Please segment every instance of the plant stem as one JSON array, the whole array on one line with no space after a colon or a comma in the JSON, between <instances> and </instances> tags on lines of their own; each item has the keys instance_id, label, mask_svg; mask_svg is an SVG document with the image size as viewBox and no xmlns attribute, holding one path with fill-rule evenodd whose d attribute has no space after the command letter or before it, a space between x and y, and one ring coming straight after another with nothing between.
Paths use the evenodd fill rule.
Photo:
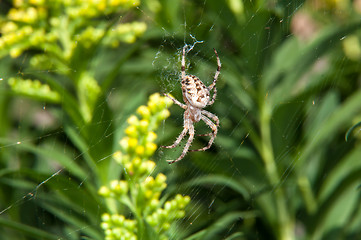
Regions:
<instances>
[{"instance_id":1,"label":"plant stem","mask_svg":"<svg viewBox=\"0 0 361 240\"><path fill-rule=\"evenodd\" d=\"M272 112L271 108L266 99L263 103L260 109L260 119L261 141L261 155L264 162L265 166L266 173L271 185L274 187L277 217L276 218L278 221L276 225L278 229L277 230L278 239L285 240L290 240L294 239L294 224L289 215L288 210L286 206L285 195L283 190L279 184L280 179L277 171L277 167L275 162L272 143L271 132L271 125L270 127Z\"/></svg>"}]
</instances>

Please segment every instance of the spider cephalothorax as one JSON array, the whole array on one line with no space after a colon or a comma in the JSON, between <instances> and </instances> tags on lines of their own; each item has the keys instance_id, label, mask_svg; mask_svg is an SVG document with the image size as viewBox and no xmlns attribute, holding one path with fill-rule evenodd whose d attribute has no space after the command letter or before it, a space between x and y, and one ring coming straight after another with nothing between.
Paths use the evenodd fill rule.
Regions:
<instances>
[{"instance_id":1,"label":"spider cephalothorax","mask_svg":"<svg viewBox=\"0 0 361 240\"><path fill-rule=\"evenodd\" d=\"M188 132L189 137L181 155L175 160L168 160L169 164L179 161L185 156L188 151L192 152L195 151L204 151L210 148L217 134L219 124L219 120L217 116L203 109L203 108L214 103L217 93L215 85L221 69L221 63L216 50L214 49L217 59L217 69L212 83L207 88L199 78L193 75L185 75L185 47L183 47L181 71L183 100L185 104L166 94L164 94L176 104L185 109L184 116L184 129L172 145L162 147L169 148L175 148L185 136ZM211 137L208 143L208 145L200 149L188 150L194 138L195 131L194 128L193 123L201 121L200 120L204 121L211 129L211 133L202 135ZM213 89L214 93L211 99L210 97L210 93ZM214 121L213 123L210 119Z\"/></svg>"}]
</instances>

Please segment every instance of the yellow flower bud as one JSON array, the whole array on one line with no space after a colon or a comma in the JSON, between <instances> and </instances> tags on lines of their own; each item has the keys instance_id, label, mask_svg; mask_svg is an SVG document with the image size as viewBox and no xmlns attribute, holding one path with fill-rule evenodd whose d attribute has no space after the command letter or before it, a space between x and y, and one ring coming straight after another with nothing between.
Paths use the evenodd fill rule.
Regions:
<instances>
[{"instance_id":1,"label":"yellow flower bud","mask_svg":"<svg viewBox=\"0 0 361 240\"><path fill-rule=\"evenodd\" d=\"M128 143L130 149L135 149L138 143L138 140L135 138L129 138Z\"/></svg>"},{"instance_id":2,"label":"yellow flower bud","mask_svg":"<svg viewBox=\"0 0 361 240\"><path fill-rule=\"evenodd\" d=\"M173 103L173 102L170 98L166 97L163 98L166 106L168 107L172 105ZM170 95L169 93L168 95L172 97L171 93Z\"/></svg>"},{"instance_id":3,"label":"yellow flower bud","mask_svg":"<svg viewBox=\"0 0 361 240\"><path fill-rule=\"evenodd\" d=\"M114 180L110 182L110 188L113 192L118 186L119 182L118 180Z\"/></svg>"},{"instance_id":4,"label":"yellow flower bud","mask_svg":"<svg viewBox=\"0 0 361 240\"><path fill-rule=\"evenodd\" d=\"M100 226L101 226L102 229L109 231L112 231L109 229L110 227L109 223L106 222L102 222Z\"/></svg>"},{"instance_id":5,"label":"yellow flower bud","mask_svg":"<svg viewBox=\"0 0 361 240\"><path fill-rule=\"evenodd\" d=\"M163 109L159 116L158 120L160 120L160 121L165 119L169 117L170 115L170 111L169 113L168 109L164 109L164 111Z\"/></svg>"},{"instance_id":6,"label":"yellow flower bud","mask_svg":"<svg viewBox=\"0 0 361 240\"><path fill-rule=\"evenodd\" d=\"M129 162L125 164L125 169L128 171L129 175L133 175L134 171L133 163L131 162Z\"/></svg>"},{"instance_id":7,"label":"yellow flower bud","mask_svg":"<svg viewBox=\"0 0 361 240\"><path fill-rule=\"evenodd\" d=\"M154 142L155 141L157 137L156 133L152 132L154 131L149 131L151 132L148 132L147 139L145 139L149 142Z\"/></svg>"},{"instance_id":8,"label":"yellow flower bud","mask_svg":"<svg viewBox=\"0 0 361 240\"><path fill-rule=\"evenodd\" d=\"M137 146L135 150L136 154L139 156L143 156L145 151L145 150L144 146Z\"/></svg>"},{"instance_id":9,"label":"yellow flower bud","mask_svg":"<svg viewBox=\"0 0 361 240\"><path fill-rule=\"evenodd\" d=\"M30 4L40 6L44 4L44 0L29 0L29 2Z\"/></svg>"},{"instance_id":10,"label":"yellow flower bud","mask_svg":"<svg viewBox=\"0 0 361 240\"><path fill-rule=\"evenodd\" d=\"M146 156L150 156L153 155L153 154L156 150L157 149L157 145L151 142L147 142L146 145L145 150L145 154Z\"/></svg>"},{"instance_id":11,"label":"yellow flower bud","mask_svg":"<svg viewBox=\"0 0 361 240\"><path fill-rule=\"evenodd\" d=\"M148 191L147 189L144 193L146 199L151 199L153 195L153 191L148 189Z\"/></svg>"},{"instance_id":12,"label":"yellow flower bud","mask_svg":"<svg viewBox=\"0 0 361 240\"><path fill-rule=\"evenodd\" d=\"M152 176L148 176L145 180L144 182L145 186L149 186L154 184L154 178Z\"/></svg>"},{"instance_id":13,"label":"yellow flower bud","mask_svg":"<svg viewBox=\"0 0 361 240\"><path fill-rule=\"evenodd\" d=\"M154 199L154 197L150 202L149 206L153 209L157 208L159 204L159 200L158 199Z\"/></svg>"},{"instance_id":14,"label":"yellow flower bud","mask_svg":"<svg viewBox=\"0 0 361 240\"><path fill-rule=\"evenodd\" d=\"M104 213L101 217L102 221L105 222L111 221L110 220L111 217L110 214L106 213Z\"/></svg>"},{"instance_id":15,"label":"yellow flower bud","mask_svg":"<svg viewBox=\"0 0 361 240\"><path fill-rule=\"evenodd\" d=\"M129 145L129 137L125 137L121 139L119 143L123 151L128 151Z\"/></svg>"},{"instance_id":16,"label":"yellow flower bud","mask_svg":"<svg viewBox=\"0 0 361 240\"><path fill-rule=\"evenodd\" d=\"M185 212L183 211L177 211L176 214L176 218L183 218L185 216Z\"/></svg>"},{"instance_id":17,"label":"yellow flower bud","mask_svg":"<svg viewBox=\"0 0 361 240\"><path fill-rule=\"evenodd\" d=\"M24 5L24 0L13 0L13 3L15 7L22 7L20 6Z\"/></svg>"},{"instance_id":18,"label":"yellow flower bud","mask_svg":"<svg viewBox=\"0 0 361 240\"><path fill-rule=\"evenodd\" d=\"M125 133L130 137L134 137L134 138L138 136L138 132L136 127L133 125L128 126L125 130Z\"/></svg>"},{"instance_id":19,"label":"yellow flower bud","mask_svg":"<svg viewBox=\"0 0 361 240\"><path fill-rule=\"evenodd\" d=\"M130 125L138 125L139 124L139 120L138 119L135 115L131 115L127 120L127 123Z\"/></svg>"},{"instance_id":20,"label":"yellow flower bud","mask_svg":"<svg viewBox=\"0 0 361 240\"><path fill-rule=\"evenodd\" d=\"M166 231L167 230L170 228L170 224L171 223L165 222L162 227L162 229Z\"/></svg>"},{"instance_id":21,"label":"yellow flower bud","mask_svg":"<svg viewBox=\"0 0 361 240\"><path fill-rule=\"evenodd\" d=\"M191 200L189 196L187 195L188 196L184 196L183 199L186 205L187 204L191 201L189 200Z\"/></svg>"},{"instance_id":22,"label":"yellow flower bud","mask_svg":"<svg viewBox=\"0 0 361 240\"><path fill-rule=\"evenodd\" d=\"M139 114L145 119L149 119L150 117L150 110L147 106L141 105L143 106L138 107L137 112Z\"/></svg>"},{"instance_id":23,"label":"yellow flower bud","mask_svg":"<svg viewBox=\"0 0 361 240\"><path fill-rule=\"evenodd\" d=\"M155 167L156 163L155 165L155 162L149 160L144 163L147 170L147 172L152 172Z\"/></svg>"},{"instance_id":24,"label":"yellow flower bud","mask_svg":"<svg viewBox=\"0 0 361 240\"><path fill-rule=\"evenodd\" d=\"M166 181L166 179L167 179L165 175L161 173L159 173L156 178L155 180L158 186L159 185L163 185Z\"/></svg>"},{"instance_id":25,"label":"yellow flower bud","mask_svg":"<svg viewBox=\"0 0 361 240\"><path fill-rule=\"evenodd\" d=\"M119 163L121 163L122 159L122 153L119 151L115 151L117 152L113 153L113 155L112 155L114 160Z\"/></svg>"},{"instance_id":26,"label":"yellow flower bud","mask_svg":"<svg viewBox=\"0 0 361 240\"><path fill-rule=\"evenodd\" d=\"M171 204L168 200L164 205L164 209L168 211L171 210Z\"/></svg>"},{"instance_id":27,"label":"yellow flower bud","mask_svg":"<svg viewBox=\"0 0 361 240\"><path fill-rule=\"evenodd\" d=\"M109 197L110 195L110 191L106 186L102 186L98 191L98 194L101 196L105 197Z\"/></svg>"},{"instance_id":28,"label":"yellow flower bud","mask_svg":"<svg viewBox=\"0 0 361 240\"><path fill-rule=\"evenodd\" d=\"M133 167L138 168L140 167L138 166L140 166L142 161L141 160L139 157L135 157L132 161Z\"/></svg>"},{"instance_id":29,"label":"yellow flower bud","mask_svg":"<svg viewBox=\"0 0 361 240\"><path fill-rule=\"evenodd\" d=\"M152 94L149 98L149 102L147 103L152 102L158 102L161 98L161 97L159 93L156 93Z\"/></svg>"},{"instance_id":30,"label":"yellow flower bud","mask_svg":"<svg viewBox=\"0 0 361 240\"><path fill-rule=\"evenodd\" d=\"M99 2L98 2L97 6L97 10L100 11L104 11L106 8L106 2L105 1L101 1Z\"/></svg>"},{"instance_id":31,"label":"yellow flower bud","mask_svg":"<svg viewBox=\"0 0 361 240\"><path fill-rule=\"evenodd\" d=\"M149 103L148 101L148 106L150 110L153 114L157 112L158 110L158 103L156 102L150 101Z\"/></svg>"},{"instance_id":32,"label":"yellow flower bud","mask_svg":"<svg viewBox=\"0 0 361 240\"><path fill-rule=\"evenodd\" d=\"M12 58L16 58L20 56L22 52L23 51L19 48L16 48L14 47L10 49L10 55Z\"/></svg>"},{"instance_id":33,"label":"yellow flower bud","mask_svg":"<svg viewBox=\"0 0 361 240\"><path fill-rule=\"evenodd\" d=\"M18 28L18 26L13 22L8 22L4 24L1 29L4 35L5 34L11 32L13 32L17 30Z\"/></svg>"},{"instance_id":34,"label":"yellow flower bud","mask_svg":"<svg viewBox=\"0 0 361 240\"><path fill-rule=\"evenodd\" d=\"M141 120L139 124L139 127L140 131L144 132L145 134L148 130L149 122L148 120Z\"/></svg>"}]
</instances>

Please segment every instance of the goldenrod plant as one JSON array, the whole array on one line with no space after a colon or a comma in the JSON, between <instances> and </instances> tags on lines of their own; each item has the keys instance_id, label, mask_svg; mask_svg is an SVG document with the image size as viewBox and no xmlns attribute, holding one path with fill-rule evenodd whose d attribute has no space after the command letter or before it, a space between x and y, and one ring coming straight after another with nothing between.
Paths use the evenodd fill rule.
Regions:
<instances>
[{"instance_id":1,"label":"goldenrod plant","mask_svg":"<svg viewBox=\"0 0 361 240\"><path fill-rule=\"evenodd\" d=\"M157 164L149 159L154 153L158 146L154 142L157 136L154 131L158 128L160 122L167 118L169 115L168 107L172 105L171 100L156 93L150 96L147 106L141 106L136 110L141 119L134 115L130 116L127 121L129 125L125 130L126 136L120 140L120 150L114 153L113 157L116 162L121 165L124 170L121 179L111 180L107 186L102 186L99 190L99 194L108 200L109 212L103 214L101 226L104 229L106 240L111 240L160 239L169 239L169 230L172 224L178 219L183 218L185 214L184 210L190 200L190 196L183 196L178 194L171 200L166 201L161 195L166 186L166 176L159 172L154 178L152 175Z\"/></svg>"},{"instance_id":2,"label":"goldenrod plant","mask_svg":"<svg viewBox=\"0 0 361 240\"><path fill-rule=\"evenodd\" d=\"M7 79L11 88L15 93L54 103L62 104L72 118L79 126L90 123L93 117L93 113L97 100L101 96L102 88L95 76L95 71L91 67L95 54L99 53L99 49L106 47L112 48L119 47L120 43L130 44L135 42L138 36L142 35L147 28L145 23L140 21L125 21L118 17L125 15L140 4L140 0L84 1L80 0L72 1L17 0L13 0L13 6L5 18L0 18L0 59L10 54L10 58L17 58L31 51L31 55L27 55L29 67L28 72L32 73L32 79L25 79L20 75ZM77 92L75 97L65 92L63 85L58 83L59 79L55 80L55 76L66 77L71 81L71 86ZM52 74L44 76L43 71L49 72ZM39 88L44 89L50 89L47 91L38 91ZM79 104L79 109L74 108Z\"/></svg>"}]
</instances>

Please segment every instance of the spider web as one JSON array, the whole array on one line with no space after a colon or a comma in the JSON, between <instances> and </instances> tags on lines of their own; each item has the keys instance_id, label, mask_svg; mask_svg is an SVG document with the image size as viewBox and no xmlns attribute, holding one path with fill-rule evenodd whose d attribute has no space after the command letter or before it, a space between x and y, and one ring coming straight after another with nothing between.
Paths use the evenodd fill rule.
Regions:
<instances>
[{"instance_id":1,"label":"spider web","mask_svg":"<svg viewBox=\"0 0 361 240\"><path fill-rule=\"evenodd\" d=\"M200 11L196 17L188 12L187 1L181 2L182 6L183 21L171 29L162 25L141 7L137 7L140 14L152 24L162 30L163 38L152 44L157 51L150 57L146 56L148 63L158 73L153 77L154 85L145 85L164 93L170 93L177 99L182 102L180 78L181 49L187 46L186 63L186 73L199 77L207 87L212 81L218 65L212 48L217 49L222 65L221 73L216 84L218 94L215 103L205 109L217 115L220 121L217 137L211 149L204 152L188 152L185 158L178 163L168 166L165 161L179 156L184 146L187 136L176 149L158 149L153 159L157 162L156 171L165 170L168 177L169 193L180 193L191 196L192 203L183 219L179 220L184 229L179 229L179 234L184 230L192 232L198 224L211 223L215 221L213 213L217 210L216 205L234 195L226 181L213 182L204 179L205 184L196 184L194 179L221 174L227 174L229 178L239 180L248 176L249 169L239 167L238 161L251 161L252 157L258 158L250 153L251 137L260 130L252 126L245 128L245 121L250 117L249 110L233 95L224 95L224 88L231 87L226 80L233 66L223 53L233 51L235 42L223 45L219 39L214 39L215 32L224 32L226 38L226 30L238 26L235 18L226 25L219 25L221 19L229 13L225 4L215 12L212 1L197 1ZM64 154L71 155L75 162L81 161L85 154L107 140L110 135L120 138L125 127L105 132L100 139L95 139L88 149L84 149L80 154L66 145L67 139L62 147L55 139L59 136L66 135L66 131L62 125L52 132L47 128L57 121L51 114L51 106L42 103L30 106L26 99L20 98L9 107L17 122L12 124L18 129L14 138L19 139L0 146L0 151L12 155L19 159L28 156L18 155L18 147L27 143L48 141L47 145L54 150L62 149ZM63 181L57 177L65 172L67 168L60 168L54 163L49 163L42 166L34 166L39 169L46 169L44 176L33 186L24 186L24 194L17 197L18 201L5 205L1 205L0 216L5 218L14 209L24 208L37 201L38 195L45 191L49 181ZM296 146L287 146L277 151L275 158L276 164L286 166L280 176L281 181L270 189L267 180L261 179L258 185L249 185L245 187L252 190L253 194L250 198L250 205L243 208L250 209L254 200L264 192L275 194L280 187L287 184L299 159L288 162L287 156L297 151ZM279 127L276 119L270 119L275 124L274 128L283 143L298 136L293 124L299 125L306 124L299 114L308 102L301 100L290 100L285 102L276 102L272 108L281 109L286 106L294 106L295 111L291 112L288 123ZM183 109L174 104L170 109L171 117L162 123L159 131L160 145L171 145L183 128ZM270 14L260 29L255 29L253 35L249 35L239 48L244 48L259 41L265 41L269 43L266 48L258 49L255 55L265 54L275 45L280 44L279 40L274 41L270 25L279 19ZM268 3L249 1L249 5L254 5L255 12L246 13L248 17L234 38L244 39L243 33L253 27L256 16L261 14ZM122 86L120 85L111 90L101 104L97 106L96 111L103 112L103 106L108 104L116 108L120 105L117 94ZM284 32L290 32L289 21L304 4L296 1L285 6L293 10L280 21L280 28L284 28ZM140 100L110 121L100 121L96 124L112 126L115 122L125 122L129 115L141 101ZM259 76L256 74L247 76L249 80L242 85L241 94L258 84ZM191 148L198 148L206 145L209 139L205 136L197 136L194 141ZM83 183L93 177L89 175L75 187L70 177L64 187L74 190L83 188ZM239 220L228 226L228 230L221 233L221 238L225 239L243 221ZM195 124L196 134L202 134L210 132L209 126L201 122ZM133 87L129 87L129 93L126 97L136 96L143 83L136 83ZM65 238L73 239L83 229L77 229L69 232ZM37 213L41 221L48 221L47 212L41 210ZM98 165L103 161L110 161L112 152L96 160ZM1 93L6 91L3 80L12 76L2 75L0 79ZM38 136L29 139L27 134L30 128L35 128ZM309 108L305 115L311 118L315 115L316 109ZM37 114L32 114L32 119L29 124L27 107ZM322 104L323 99L314 99L312 105ZM32 74L23 71L20 64L18 71L20 75ZM210 22L208 11L215 13ZM17 186L23 182L13 181L12 185ZM235 147L227 141L238 141ZM258 162L249 166L253 168L262 163ZM176 230L172 239L179 239ZM83 211L88 211L85 202ZM61 71L49 68L48 71ZM236 111L238 118L233 119ZM230 4L238 1L226 1ZM179 35L184 39L180 43ZM66 116L56 116L60 118L66 118ZM222 172L218 171L222 164ZM239 156L249 156L245 159ZM265 40L262 36L266 32ZM302 151L298 157L302 158ZM287 38L294 37L290 34ZM74 131L80 132L81 128ZM237 53L241 59L241 54Z\"/></svg>"}]
</instances>

